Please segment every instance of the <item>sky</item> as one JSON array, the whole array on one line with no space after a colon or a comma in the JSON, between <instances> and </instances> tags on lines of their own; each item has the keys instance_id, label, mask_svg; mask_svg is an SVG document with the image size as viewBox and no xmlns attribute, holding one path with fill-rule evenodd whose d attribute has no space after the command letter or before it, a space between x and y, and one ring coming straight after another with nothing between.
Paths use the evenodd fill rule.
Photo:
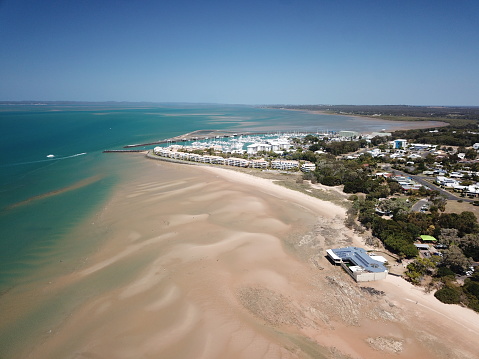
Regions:
<instances>
[{"instance_id":1,"label":"sky","mask_svg":"<svg viewBox=\"0 0 479 359\"><path fill-rule=\"evenodd\" d=\"M245 104L397 104L413 105L479 106L479 1L475 0L243 0L140 0L0 0L0 101L134 101Z\"/></svg>"}]
</instances>

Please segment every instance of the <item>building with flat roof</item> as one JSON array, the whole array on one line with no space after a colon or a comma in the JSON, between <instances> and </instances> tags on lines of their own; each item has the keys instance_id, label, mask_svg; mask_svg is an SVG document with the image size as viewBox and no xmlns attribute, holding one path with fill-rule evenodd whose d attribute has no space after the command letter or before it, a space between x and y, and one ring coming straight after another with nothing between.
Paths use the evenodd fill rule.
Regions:
<instances>
[{"instance_id":1,"label":"building with flat roof","mask_svg":"<svg viewBox=\"0 0 479 359\"><path fill-rule=\"evenodd\" d=\"M419 250L430 250L430 248L429 244L423 244L415 243L414 246Z\"/></svg>"},{"instance_id":2,"label":"building with flat roof","mask_svg":"<svg viewBox=\"0 0 479 359\"><path fill-rule=\"evenodd\" d=\"M387 278L388 270L382 262L375 259L368 255L368 253L363 248L355 247L344 247L346 248L330 249L327 250L327 256L334 264L339 265L357 282L372 281Z\"/></svg>"},{"instance_id":3,"label":"building with flat roof","mask_svg":"<svg viewBox=\"0 0 479 359\"><path fill-rule=\"evenodd\" d=\"M273 169L286 170L291 170L299 168L299 161L293 160L274 160L272 161L271 162L271 166Z\"/></svg>"},{"instance_id":4,"label":"building with flat roof","mask_svg":"<svg viewBox=\"0 0 479 359\"><path fill-rule=\"evenodd\" d=\"M437 242L437 239L435 237L428 235L420 235L420 237L421 241L426 243Z\"/></svg>"},{"instance_id":5,"label":"building with flat roof","mask_svg":"<svg viewBox=\"0 0 479 359\"><path fill-rule=\"evenodd\" d=\"M405 139L397 139L393 141L392 140L393 147L394 149L398 149L405 148L407 145L407 140Z\"/></svg>"},{"instance_id":6,"label":"building with flat roof","mask_svg":"<svg viewBox=\"0 0 479 359\"><path fill-rule=\"evenodd\" d=\"M359 135L359 133L355 131L354 131L342 130L344 131L339 131L338 135L339 137L350 138L358 137Z\"/></svg>"}]
</instances>

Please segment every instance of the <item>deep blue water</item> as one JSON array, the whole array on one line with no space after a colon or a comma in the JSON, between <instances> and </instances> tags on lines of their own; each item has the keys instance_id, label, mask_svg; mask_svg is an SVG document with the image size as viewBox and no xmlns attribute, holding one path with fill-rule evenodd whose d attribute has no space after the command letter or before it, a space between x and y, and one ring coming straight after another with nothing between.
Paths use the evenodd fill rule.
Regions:
<instances>
[{"instance_id":1,"label":"deep blue water","mask_svg":"<svg viewBox=\"0 0 479 359\"><path fill-rule=\"evenodd\" d=\"M64 238L72 228L101 205L121 178L121 173L126 170L121 154L103 154L104 149L121 149L124 145L157 141L201 129L269 129L286 130L293 129L314 131L319 130L342 130L375 131L391 126L386 122L353 119L349 117L311 114L302 112L264 109L245 106L210 105L132 105L78 104L74 105L0 105L0 285L0 290L10 285L46 260L46 252ZM52 153L55 157L47 158Z\"/></svg>"}]
</instances>

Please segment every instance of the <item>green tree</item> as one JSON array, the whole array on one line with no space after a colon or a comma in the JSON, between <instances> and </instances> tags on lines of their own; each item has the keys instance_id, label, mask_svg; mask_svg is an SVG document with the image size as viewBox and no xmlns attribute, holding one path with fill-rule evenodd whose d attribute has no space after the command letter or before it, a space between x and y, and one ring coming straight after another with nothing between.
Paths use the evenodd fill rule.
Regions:
<instances>
[{"instance_id":1,"label":"green tree","mask_svg":"<svg viewBox=\"0 0 479 359\"><path fill-rule=\"evenodd\" d=\"M439 300L444 303L449 304L456 304L460 303L461 297L461 290L455 287L448 285L447 285L435 292L434 296Z\"/></svg>"},{"instance_id":2,"label":"green tree","mask_svg":"<svg viewBox=\"0 0 479 359\"><path fill-rule=\"evenodd\" d=\"M443 264L447 266L456 273L462 273L468 270L468 269L472 264L472 260L464 255L461 249L456 245L450 245L448 249L443 251Z\"/></svg>"},{"instance_id":3,"label":"green tree","mask_svg":"<svg viewBox=\"0 0 479 359\"><path fill-rule=\"evenodd\" d=\"M309 134L305 136L303 140L303 143L307 144L310 143L315 143L319 142L319 138L313 135Z\"/></svg>"},{"instance_id":4,"label":"green tree","mask_svg":"<svg viewBox=\"0 0 479 359\"><path fill-rule=\"evenodd\" d=\"M405 200L407 199L403 198L393 198L391 199L387 199L379 201L378 205L378 209L382 210L381 211L394 213L401 209L407 212L409 212L409 211L411 207L411 203Z\"/></svg>"},{"instance_id":5,"label":"green tree","mask_svg":"<svg viewBox=\"0 0 479 359\"><path fill-rule=\"evenodd\" d=\"M479 236L478 232L473 234L468 234L466 235L462 238L458 238L456 241L463 252L465 256L473 258L473 260L478 261L479 261Z\"/></svg>"},{"instance_id":6,"label":"green tree","mask_svg":"<svg viewBox=\"0 0 479 359\"><path fill-rule=\"evenodd\" d=\"M448 245L453 244L457 244L459 240L458 231L456 228L441 228L440 231L439 239L442 244Z\"/></svg>"},{"instance_id":7,"label":"green tree","mask_svg":"<svg viewBox=\"0 0 479 359\"><path fill-rule=\"evenodd\" d=\"M430 258L418 258L412 262L407 266L408 271L405 274L413 283L418 284L421 278L426 275L430 275L434 274L437 265L440 260L439 256L434 256Z\"/></svg>"},{"instance_id":8,"label":"green tree","mask_svg":"<svg viewBox=\"0 0 479 359\"><path fill-rule=\"evenodd\" d=\"M447 201L444 197L440 196L433 198L432 202L435 207L442 212L446 211L445 210L445 207L447 203Z\"/></svg>"},{"instance_id":9,"label":"green tree","mask_svg":"<svg viewBox=\"0 0 479 359\"><path fill-rule=\"evenodd\" d=\"M440 278L444 278L448 280L453 280L455 277L455 273L449 268L445 266L439 266L437 269L436 276Z\"/></svg>"}]
</instances>

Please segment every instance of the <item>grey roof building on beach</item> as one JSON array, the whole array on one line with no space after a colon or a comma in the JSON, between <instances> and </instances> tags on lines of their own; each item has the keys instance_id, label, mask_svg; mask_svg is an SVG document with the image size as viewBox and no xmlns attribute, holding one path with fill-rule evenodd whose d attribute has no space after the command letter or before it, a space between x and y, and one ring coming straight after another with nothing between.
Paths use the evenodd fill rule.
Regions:
<instances>
[{"instance_id":1,"label":"grey roof building on beach","mask_svg":"<svg viewBox=\"0 0 479 359\"><path fill-rule=\"evenodd\" d=\"M386 278L388 271L384 264L368 255L368 253L363 248L355 247L343 247L345 248L331 249L326 250L327 256L334 264L341 265L346 272L354 279L358 282L367 281L372 281Z\"/></svg>"}]
</instances>

